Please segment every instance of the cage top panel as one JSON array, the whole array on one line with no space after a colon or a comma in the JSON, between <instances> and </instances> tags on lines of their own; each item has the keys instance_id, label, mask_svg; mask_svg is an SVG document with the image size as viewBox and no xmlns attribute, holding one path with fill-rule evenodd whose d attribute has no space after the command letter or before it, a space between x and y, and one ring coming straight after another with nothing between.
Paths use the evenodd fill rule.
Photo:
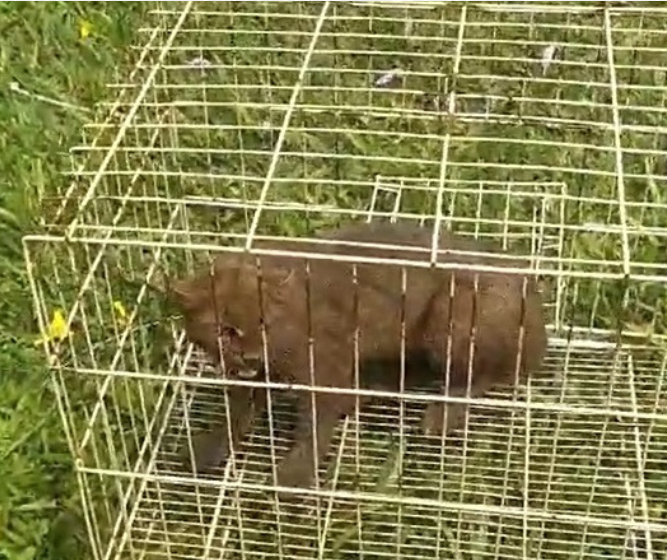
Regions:
<instances>
[{"instance_id":1,"label":"cage top panel","mask_svg":"<svg viewBox=\"0 0 667 560\"><path fill-rule=\"evenodd\" d=\"M345 221L388 217L434 223L479 237L500 238L506 247L535 259L544 272L566 269L572 274L631 275L660 280L667 276L659 255L664 253L666 236L664 115L666 70L667 11L648 2L572 2L534 3L406 2L197 2L162 4L139 32L144 41L136 50L137 64L131 79L112 85L108 120L88 126L88 141L75 148L74 184L62 200L52 200L51 226L79 241L212 248L232 239L248 249L259 236L298 237Z\"/></svg>"}]
</instances>

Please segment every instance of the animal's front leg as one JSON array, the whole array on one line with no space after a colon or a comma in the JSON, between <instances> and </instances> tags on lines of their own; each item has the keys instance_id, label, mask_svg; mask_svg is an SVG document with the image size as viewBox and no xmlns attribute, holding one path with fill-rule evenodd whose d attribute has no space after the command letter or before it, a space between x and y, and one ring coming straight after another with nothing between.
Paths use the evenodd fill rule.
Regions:
<instances>
[{"instance_id":1,"label":"animal's front leg","mask_svg":"<svg viewBox=\"0 0 667 560\"><path fill-rule=\"evenodd\" d=\"M427 435L442 435L442 433L450 433L462 428L465 425L466 415L468 411L469 405L464 403L455 403L433 402L428 405L422 419L422 426L423 432ZM491 386L480 383L471 385L469 397L474 398L482 397ZM451 387L449 391L448 395L454 397L466 397L466 387Z\"/></svg>"},{"instance_id":2,"label":"animal's front leg","mask_svg":"<svg viewBox=\"0 0 667 560\"><path fill-rule=\"evenodd\" d=\"M316 456L318 466L325 459L330 447L336 427L342 416L349 413L354 404L354 398L347 395L319 394L315 396L315 415L313 416L313 399L310 394L304 394L299 400L299 414L293 446L288 453L278 465L277 474L277 485L291 487L311 487L315 476ZM316 441L313 437L313 417L315 418Z\"/></svg>"},{"instance_id":3,"label":"animal's front leg","mask_svg":"<svg viewBox=\"0 0 667 560\"><path fill-rule=\"evenodd\" d=\"M193 458L196 471L202 473L210 472L210 470L218 467L228 456L232 448L236 449L252 427L257 416L263 411L266 401L266 395L264 390L245 387L228 387L228 395L230 427L229 431L226 421L212 429L198 434L193 437L192 446L194 456L190 457L189 446L186 446L184 457L187 466L189 469ZM230 446L229 434L230 430L232 438Z\"/></svg>"}]
</instances>

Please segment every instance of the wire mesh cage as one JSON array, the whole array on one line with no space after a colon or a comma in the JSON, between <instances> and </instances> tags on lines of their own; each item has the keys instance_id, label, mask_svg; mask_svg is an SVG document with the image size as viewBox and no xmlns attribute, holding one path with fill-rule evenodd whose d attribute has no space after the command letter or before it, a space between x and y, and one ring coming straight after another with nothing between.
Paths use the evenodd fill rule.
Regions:
<instances>
[{"instance_id":1,"label":"wire mesh cage","mask_svg":"<svg viewBox=\"0 0 667 560\"><path fill-rule=\"evenodd\" d=\"M664 322L667 235L666 174L667 9L654 2L179 2L157 3L138 31L142 40L131 75L111 87L112 101L100 104L105 115L84 130L84 142L72 150L72 180L67 190L47 199L43 233L25 238L26 260L40 327L46 332L55 308L63 309L68 335L44 343L76 469L94 558L125 558L626 558L667 559L667 406ZM233 385L185 335L181 319L168 311L151 286L161 274L190 274L227 250L261 254L258 242L273 239L289 255L296 241L351 221L410 222L496 243L525 261L525 269L540 281L547 321L548 349L540 369L516 387L496 387L471 403L465 430L440 438L421 435L418 419L432 393L402 391L403 398L355 410L340 421L317 486L292 491L299 499L285 502L270 476L288 444L294 404L277 396L243 442L209 474L184 466L181 455L196 436L228 421ZM310 259L330 257L313 249Z\"/></svg>"}]
</instances>

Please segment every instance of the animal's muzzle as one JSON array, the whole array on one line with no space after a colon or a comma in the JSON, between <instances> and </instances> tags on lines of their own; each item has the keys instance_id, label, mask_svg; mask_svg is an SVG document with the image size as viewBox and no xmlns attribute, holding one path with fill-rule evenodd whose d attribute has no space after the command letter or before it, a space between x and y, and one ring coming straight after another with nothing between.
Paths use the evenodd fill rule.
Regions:
<instances>
[{"instance_id":1,"label":"animal's muzzle","mask_svg":"<svg viewBox=\"0 0 667 560\"><path fill-rule=\"evenodd\" d=\"M239 378L248 380L256 378L263 370L263 362L259 356L244 356L243 362L237 370L237 374Z\"/></svg>"}]
</instances>

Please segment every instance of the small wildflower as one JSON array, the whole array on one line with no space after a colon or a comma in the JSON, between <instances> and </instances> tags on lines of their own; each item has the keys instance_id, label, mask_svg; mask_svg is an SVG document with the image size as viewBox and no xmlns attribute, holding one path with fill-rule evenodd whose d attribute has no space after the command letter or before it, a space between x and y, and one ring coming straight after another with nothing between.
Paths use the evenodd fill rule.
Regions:
<instances>
[{"instance_id":1,"label":"small wildflower","mask_svg":"<svg viewBox=\"0 0 667 560\"><path fill-rule=\"evenodd\" d=\"M117 300L113 302L113 307L117 317L118 321L121 325L125 325L127 322L127 312L123 304Z\"/></svg>"},{"instance_id":2,"label":"small wildflower","mask_svg":"<svg viewBox=\"0 0 667 560\"><path fill-rule=\"evenodd\" d=\"M81 39L84 40L90 36L92 31L92 24L87 20L83 19L79 21L79 34Z\"/></svg>"},{"instance_id":3,"label":"small wildflower","mask_svg":"<svg viewBox=\"0 0 667 560\"><path fill-rule=\"evenodd\" d=\"M202 56L198 56L188 61L188 65L191 66L199 68L205 68L211 66L212 63L207 59Z\"/></svg>"},{"instance_id":4,"label":"small wildflower","mask_svg":"<svg viewBox=\"0 0 667 560\"><path fill-rule=\"evenodd\" d=\"M543 49L541 59L542 75L545 75L558 52L558 46L554 44L550 44Z\"/></svg>"},{"instance_id":5,"label":"small wildflower","mask_svg":"<svg viewBox=\"0 0 667 560\"><path fill-rule=\"evenodd\" d=\"M53 317L46 333L37 340L35 341L35 345L43 344L45 342L61 342L69 336L70 334L64 314L60 308L53 312Z\"/></svg>"},{"instance_id":6,"label":"small wildflower","mask_svg":"<svg viewBox=\"0 0 667 560\"><path fill-rule=\"evenodd\" d=\"M397 81L399 77L403 75L403 72L400 68L396 67L390 71L384 73L377 78L373 84L377 87L388 87L392 85Z\"/></svg>"}]
</instances>

